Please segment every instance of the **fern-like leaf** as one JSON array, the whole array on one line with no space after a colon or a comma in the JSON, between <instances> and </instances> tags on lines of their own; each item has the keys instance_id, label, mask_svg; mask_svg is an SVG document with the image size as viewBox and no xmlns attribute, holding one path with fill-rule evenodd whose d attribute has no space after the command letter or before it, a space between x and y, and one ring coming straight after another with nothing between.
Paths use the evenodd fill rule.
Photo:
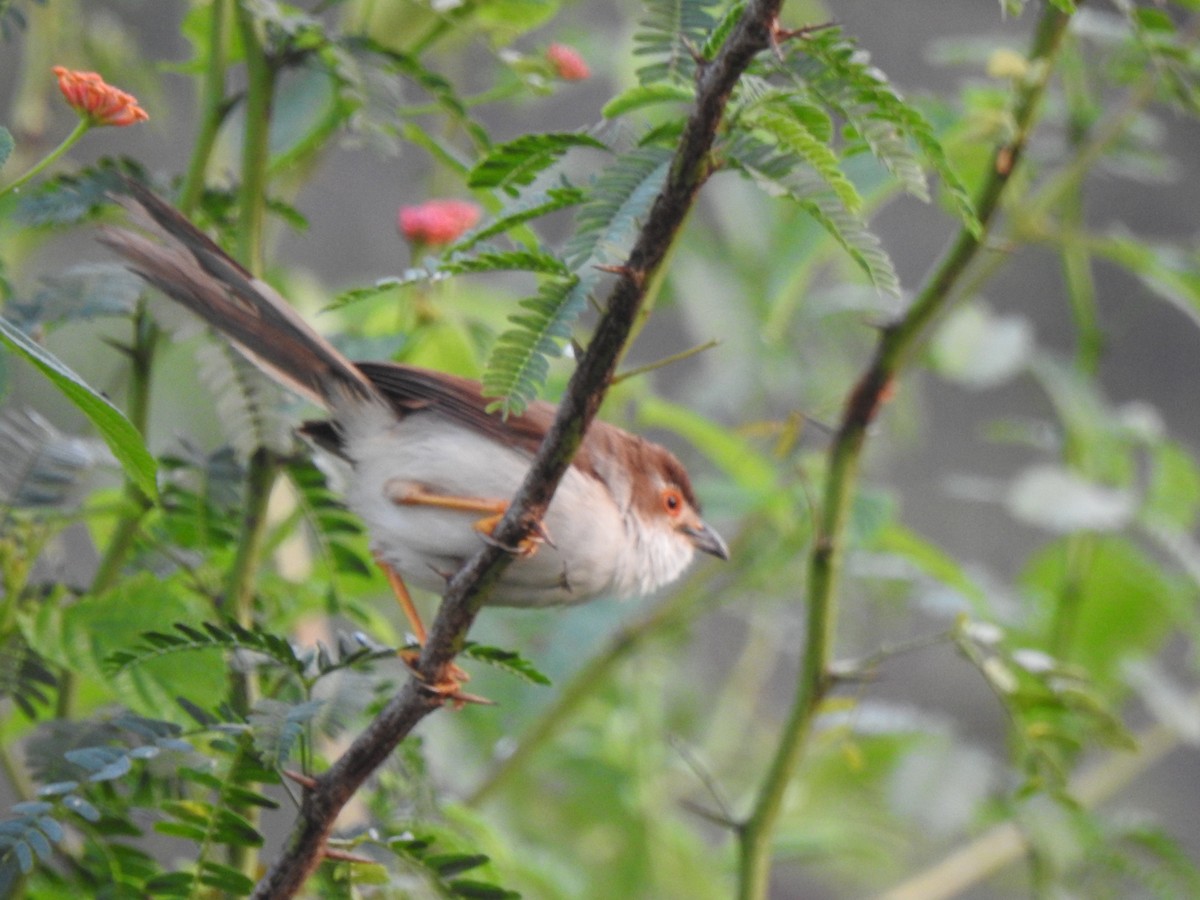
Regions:
<instances>
[{"instance_id":1,"label":"fern-like leaf","mask_svg":"<svg viewBox=\"0 0 1200 900\"><path fill-rule=\"evenodd\" d=\"M844 117L851 129L850 134L857 137L908 192L926 201L930 196L923 163L938 174L962 222L977 233L980 226L967 191L951 167L932 126L919 111L905 100L877 67L871 65L868 56L837 28L830 28L812 34L786 57L784 66L800 94L808 92L819 102Z\"/></svg>"},{"instance_id":2,"label":"fern-like leaf","mask_svg":"<svg viewBox=\"0 0 1200 900\"><path fill-rule=\"evenodd\" d=\"M746 123L769 134L777 146L810 166L829 187L847 211L856 215L862 211L863 201L856 188L843 172L836 154L819 132L811 128L806 120L818 120L819 127L828 125L828 120L819 109L809 106L784 111L777 105L764 107L745 117Z\"/></svg>"},{"instance_id":3,"label":"fern-like leaf","mask_svg":"<svg viewBox=\"0 0 1200 900\"><path fill-rule=\"evenodd\" d=\"M519 413L538 392L547 377L550 359L559 355L600 276L597 265L623 261L641 220L645 217L665 178L671 152L666 148L640 148L618 159L602 173L588 191L588 201L577 211L575 236L565 246L563 256L575 274L571 277L545 280L537 296L520 301L522 311L509 318L513 326L498 338L482 380L486 394L497 398L496 406L505 414Z\"/></svg>"},{"instance_id":4,"label":"fern-like leaf","mask_svg":"<svg viewBox=\"0 0 1200 900\"><path fill-rule=\"evenodd\" d=\"M6 409L0 416L0 504L20 508L60 508L71 504L78 488L88 474L99 462L110 458L100 442L65 435L33 410Z\"/></svg>"},{"instance_id":5,"label":"fern-like leaf","mask_svg":"<svg viewBox=\"0 0 1200 900\"><path fill-rule=\"evenodd\" d=\"M707 45L717 23L713 13L714 3L709 0L651 0L646 5L646 15L634 36L634 55L657 57L655 61L637 69L638 82L644 85L660 82L691 83L695 78L697 48Z\"/></svg>"},{"instance_id":6,"label":"fern-like leaf","mask_svg":"<svg viewBox=\"0 0 1200 900\"><path fill-rule=\"evenodd\" d=\"M50 691L57 686L57 678L48 665L27 643L19 632L12 632L0 641L0 698L10 699L29 719L34 720L38 717L38 707L46 707L51 701Z\"/></svg>"},{"instance_id":7,"label":"fern-like leaf","mask_svg":"<svg viewBox=\"0 0 1200 900\"><path fill-rule=\"evenodd\" d=\"M520 271L565 278L570 277L570 270L565 262L553 254L539 250L522 250L508 251L485 251L472 256L452 260L441 267L440 272L453 275L485 272L508 271Z\"/></svg>"},{"instance_id":8,"label":"fern-like leaf","mask_svg":"<svg viewBox=\"0 0 1200 900\"><path fill-rule=\"evenodd\" d=\"M214 397L218 413L235 448L243 460L247 459L261 447L274 451L278 456L286 456L294 446L291 420L283 411L286 406L281 389L228 344L223 341L214 341L202 345L197 353L200 369L200 377Z\"/></svg>"},{"instance_id":9,"label":"fern-like leaf","mask_svg":"<svg viewBox=\"0 0 1200 900\"><path fill-rule=\"evenodd\" d=\"M496 405L504 414L519 414L537 394L548 376L550 358L560 355L563 344L570 337L572 325L585 305L587 294L577 277L563 280L551 280L544 282L538 295L519 302L519 306L527 312L514 314L509 321L516 326L500 335L492 351L482 381L485 394L498 398Z\"/></svg>"},{"instance_id":10,"label":"fern-like leaf","mask_svg":"<svg viewBox=\"0 0 1200 900\"><path fill-rule=\"evenodd\" d=\"M98 263L75 266L56 274L44 277L38 290L28 300L14 299L5 305L6 316L23 331L32 332L39 327L69 321L86 320L109 316L124 316L130 312L144 288L144 283L120 264Z\"/></svg>"},{"instance_id":11,"label":"fern-like leaf","mask_svg":"<svg viewBox=\"0 0 1200 900\"><path fill-rule=\"evenodd\" d=\"M0 896L12 896L5 886L30 873L37 862L47 863L51 860L54 846L64 839L63 814L75 816L94 826L102 822L102 814L83 794L90 786L119 779L134 770L135 764L157 757L165 751L192 752L192 745L179 739L179 728L171 723L144 718L130 713L122 713L109 720L87 723L68 723L78 737L86 727L90 735L105 742L68 750L62 754L72 771L85 770L84 780L59 780L41 787L37 793L37 799L12 805L9 817L0 821ZM38 733L29 747L32 771L63 770L62 760L50 763L31 754L50 750L45 733ZM118 822L108 823L109 833L139 834L138 829ZM110 845L114 859L124 849L117 845ZM131 851L131 859L147 859L140 851Z\"/></svg>"},{"instance_id":12,"label":"fern-like leaf","mask_svg":"<svg viewBox=\"0 0 1200 900\"><path fill-rule=\"evenodd\" d=\"M111 202L110 197L120 191L124 178L131 177L144 183L150 183L141 165L128 159L116 160L104 159L95 165L71 174L63 174L47 180L22 198L16 217L18 222L31 227L76 225L95 216Z\"/></svg>"},{"instance_id":13,"label":"fern-like leaf","mask_svg":"<svg viewBox=\"0 0 1200 900\"><path fill-rule=\"evenodd\" d=\"M287 640L271 633L245 627L229 619L220 625L205 623L199 628L183 623L175 623L175 633L148 631L141 635L142 643L132 650L110 654L105 664L115 673L150 660L175 653L217 648L233 651L251 651L265 656L282 668L298 676L304 676L304 662Z\"/></svg>"},{"instance_id":14,"label":"fern-like leaf","mask_svg":"<svg viewBox=\"0 0 1200 900\"><path fill-rule=\"evenodd\" d=\"M587 193L580 188L566 184L561 184L544 190L536 190L521 194L513 201L500 210L495 216L464 236L451 250L451 255L464 253L483 241L512 230L532 220L579 204L586 199Z\"/></svg>"},{"instance_id":15,"label":"fern-like leaf","mask_svg":"<svg viewBox=\"0 0 1200 900\"><path fill-rule=\"evenodd\" d=\"M498 188L515 197L519 187L529 185L546 169L573 148L582 147L607 151L607 145L595 138L582 132L566 133L541 133L524 135L510 142L493 147L473 168L467 179L469 188Z\"/></svg>"},{"instance_id":16,"label":"fern-like leaf","mask_svg":"<svg viewBox=\"0 0 1200 900\"><path fill-rule=\"evenodd\" d=\"M319 700L290 704L268 698L264 698L257 703L254 709L247 717L254 746L264 763L273 768L282 768L287 762L295 745L301 738L307 725L322 709L324 702Z\"/></svg>"},{"instance_id":17,"label":"fern-like leaf","mask_svg":"<svg viewBox=\"0 0 1200 900\"><path fill-rule=\"evenodd\" d=\"M349 50L357 56L370 55L384 62L383 71L389 75L399 75L424 91L450 120L463 129L476 147L482 149L489 146L490 141L485 130L470 116L468 107L456 93L451 82L444 77L424 67L416 57L390 48L370 38L357 36L345 41ZM389 105L389 115L394 115L394 103Z\"/></svg>"},{"instance_id":18,"label":"fern-like leaf","mask_svg":"<svg viewBox=\"0 0 1200 900\"><path fill-rule=\"evenodd\" d=\"M588 200L577 212L575 233L564 249L564 257L581 278L586 277L584 269L591 269L597 264L623 262L632 241L665 180L671 156L666 148L647 147L625 154L604 170L588 191Z\"/></svg>"},{"instance_id":19,"label":"fern-like leaf","mask_svg":"<svg viewBox=\"0 0 1200 900\"><path fill-rule=\"evenodd\" d=\"M439 889L439 893L452 897L475 898L479 900L519 900L521 895L490 882L479 880L457 878L461 874L478 869L491 861L485 854L454 852L441 849L438 836L406 834L386 840L385 846Z\"/></svg>"},{"instance_id":20,"label":"fern-like leaf","mask_svg":"<svg viewBox=\"0 0 1200 900\"><path fill-rule=\"evenodd\" d=\"M800 204L844 249L879 291L899 296L900 282L893 264L879 240L858 217L852 214L828 188L827 184L794 167L793 157L787 153L780 153L776 147L746 133L740 133L722 145L721 152L727 163L751 178L770 195L787 197Z\"/></svg>"},{"instance_id":21,"label":"fern-like leaf","mask_svg":"<svg viewBox=\"0 0 1200 900\"><path fill-rule=\"evenodd\" d=\"M531 663L516 652L483 645L469 641L464 645L462 653L466 656L495 666L532 683L547 686L552 684L551 680Z\"/></svg>"},{"instance_id":22,"label":"fern-like leaf","mask_svg":"<svg viewBox=\"0 0 1200 900\"><path fill-rule=\"evenodd\" d=\"M361 536L365 533L361 521L349 511L329 487L325 476L311 461L303 460L290 463L285 471L296 491L297 499L305 519L309 523L320 553L337 573L349 572L360 575L369 575L373 570L370 560L363 551Z\"/></svg>"}]
</instances>

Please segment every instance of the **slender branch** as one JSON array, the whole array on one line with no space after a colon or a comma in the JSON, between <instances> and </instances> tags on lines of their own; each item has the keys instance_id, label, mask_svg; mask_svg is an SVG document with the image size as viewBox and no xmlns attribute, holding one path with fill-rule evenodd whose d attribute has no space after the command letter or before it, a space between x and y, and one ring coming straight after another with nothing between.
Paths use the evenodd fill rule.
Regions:
<instances>
[{"instance_id":1,"label":"slender branch","mask_svg":"<svg viewBox=\"0 0 1200 900\"><path fill-rule=\"evenodd\" d=\"M18 191L24 185L50 166L67 152L94 124L84 116L78 122L75 127L62 142L49 153L23 174L7 185L0 189L0 197L8 193Z\"/></svg>"},{"instance_id":2,"label":"slender branch","mask_svg":"<svg viewBox=\"0 0 1200 900\"><path fill-rule=\"evenodd\" d=\"M259 39L253 16L242 2L237 2L237 22L244 47L248 82L245 101L245 128L243 141L237 254L241 262L257 275L261 275L264 268L263 256L269 153L269 130L272 113L275 79L275 71Z\"/></svg>"},{"instance_id":3,"label":"slender branch","mask_svg":"<svg viewBox=\"0 0 1200 900\"><path fill-rule=\"evenodd\" d=\"M845 534L867 430L933 320L955 299L957 282L981 249L1005 189L1024 150L1053 67L1051 63L1070 19L1068 15L1048 5L1033 37L1030 70L1039 74L1019 88L1014 111L1015 133L994 153L987 177L975 201L980 230L963 227L941 261L928 278L904 317L883 330L872 362L851 393L829 454L823 503L811 557L807 593L808 620L804 660L799 673L795 699L773 759L739 835L739 896L745 900L758 900L768 894L771 842L788 784L795 774L819 707L834 681L831 672L837 621L837 591L845 545Z\"/></svg>"},{"instance_id":4,"label":"slender branch","mask_svg":"<svg viewBox=\"0 0 1200 900\"><path fill-rule=\"evenodd\" d=\"M240 217L237 238L237 254L249 270L260 277L265 269L264 249L270 130L277 73L259 36L254 17L244 0L237 0L236 19L244 50L247 80L239 198ZM267 525L267 507L279 468L269 448L259 447L250 458L246 475L245 506L239 535L238 550L230 576L226 601L229 615L246 628L253 625L258 570L263 557ZM251 666L230 672L231 700L234 709L243 715L249 712L259 696L258 675ZM239 843L229 848L229 863L251 877L259 871L257 849ZM261 810L257 806L236 803L234 810L255 825ZM213 31L224 27L224 19L214 9ZM210 71L213 92L223 89L215 83L219 73L214 66ZM214 54L221 35L212 35Z\"/></svg>"},{"instance_id":5,"label":"slender branch","mask_svg":"<svg viewBox=\"0 0 1200 900\"><path fill-rule=\"evenodd\" d=\"M624 271L614 286L592 340L573 375L553 425L536 456L526 478L496 530L494 544L487 545L453 577L417 667L428 678L456 656L483 601L512 558L498 546L516 546L541 517L603 399L621 351L637 319L647 285L660 266L710 170L708 157L732 90L755 56L770 45L771 31L783 0L751 0L717 57L703 69L698 79L696 104L682 135L666 180L629 255ZM370 774L422 718L440 706L440 700L411 680L306 794L301 815L288 846L259 883L253 896L262 899L292 897L319 863L337 813Z\"/></svg>"},{"instance_id":6,"label":"slender branch","mask_svg":"<svg viewBox=\"0 0 1200 900\"><path fill-rule=\"evenodd\" d=\"M153 365L160 334L143 301L139 302L132 319L133 335L131 344L123 349L130 362L130 379L127 401L127 417L143 437L147 434ZM89 595L96 596L110 589L116 583L131 552L145 516L153 506L152 502L134 482L127 478L124 482L120 516L110 537L89 588ZM65 669L60 676L56 701L56 716L67 720L72 715L77 691L77 673Z\"/></svg>"},{"instance_id":7,"label":"slender branch","mask_svg":"<svg viewBox=\"0 0 1200 900\"><path fill-rule=\"evenodd\" d=\"M205 67L202 83L202 109L200 127L178 199L178 207L184 214L190 214L197 204L204 189L206 172L221 125L228 111L225 95L225 82L227 63L229 0L216 0L211 4Z\"/></svg>"}]
</instances>

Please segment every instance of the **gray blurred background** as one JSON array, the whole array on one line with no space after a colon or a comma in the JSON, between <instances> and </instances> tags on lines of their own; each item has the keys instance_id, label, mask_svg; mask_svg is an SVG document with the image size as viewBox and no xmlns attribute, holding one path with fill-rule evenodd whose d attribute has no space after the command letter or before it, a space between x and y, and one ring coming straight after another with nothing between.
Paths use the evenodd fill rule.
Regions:
<instances>
[{"instance_id":1,"label":"gray blurred background","mask_svg":"<svg viewBox=\"0 0 1200 900\"><path fill-rule=\"evenodd\" d=\"M927 376L919 376L919 403L898 404L895 414L915 416L923 440L872 455L874 471L903 492L903 520L953 555L1011 582L1017 567L1044 537L1014 523L999 506L968 504L945 490L946 475L957 473L999 478L1011 476L1027 459L1022 451L983 440L982 427L999 416L1049 416L1045 396L1025 378L982 396ZM397 272L409 262L393 228L398 205L425 200L427 158L417 153L384 158L363 147L333 154L294 202L312 225L306 233L281 232L274 255L280 263L304 267L333 289L363 285ZM1124 273L1100 264L1097 275L1102 326L1110 338L1102 362L1102 382L1112 402L1146 400L1160 411L1169 432L1195 452L1200 446L1200 329ZM904 3L830 0L828 10L906 93L947 92L952 81L980 73L931 64L926 53L932 38L987 32L1022 50L1034 11L1017 20L1003 20L995 0L909 0ZM1183 168L1177 180L1160 186L1095 176L1089 183L1088 217L1095 224L1123 223L1135 232L1179 240L1196 234L1200 192L1200 131L1195 122L1172 121L1168 140ZM1005 723L986 686L948 653L907 656L890 663L873 697L945 712L982 745L1002 746ZM1028 317L1042 346L1070 351L1074 338L1054 255L1026 249L985 290L994 310ZM1139 780L1119 801L1123 807L1155 810L1200 857L1200 774L1194 749L1178 751ZM940 209L905 198L884 207L873 223L911 292L945 246L954 224ZM597 79L488 123L500 140L527 130L575 129L596 122L611 85L601 61ZM179 59L187 52L177 33L184 4L170 0L151 3L87 0L125 22L137 34L148 61ZM151 122L144 134L112 129L92 135L72 156L81 161L125 151L166 172L181 170L192 134L166 134ZM575 5L563 17L578 30L593 22L597 33L581 45L596 60L611 22L632 22L630 7L605 1ZM83 235L42 251L20 273L23 284L61 267L63 257L103 258ZM53 415L66 428L80 425L71 409L38 379L17 378L22 401ZM21 39L0 46L0 111L7 109L22 51ZM818 888L792 881L782 872L778 896L822 897ZM185 78L167 76L165 103L191 103ZM85 378L103 386L108 380L104 362L72 359ZM166 436L189 415L155 407L155 426ZM1003 887L968 894L972 897L1006 896ZM46 132L51 141L69 120L66 114ZM1039 143L1034 152L1053 155L1054 146ZM641 352L654 357L653 334ZM720 634L706 638L721 653ZM737 359L723 358L721 365L738 366ZM707 626L719 632L720 618Z\"/></svg>"}]
</instances>

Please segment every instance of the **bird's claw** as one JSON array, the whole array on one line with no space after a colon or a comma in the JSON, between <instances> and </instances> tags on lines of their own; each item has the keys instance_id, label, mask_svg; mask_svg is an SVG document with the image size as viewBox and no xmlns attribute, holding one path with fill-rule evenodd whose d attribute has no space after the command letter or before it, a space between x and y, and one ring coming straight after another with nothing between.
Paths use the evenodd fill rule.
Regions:
<instances>
[{"instance_id":1,"label":"bird's claw","mask_svg":"<svg viewBox=\"0 0 1200 900\"><path fill-rule=\"evenodd\" d=\"M422 689L441 698L443 703L450 703L454 709L459 710L469 703L484 705L495 705L494 701L481 696L467 693L462 690L462 685L470 679L470 674L453 662L448 663L438 674L434 680L428 680L418 668L420 649L411 647L400 650L398 654Z\"/></svg>"}]
</instances>

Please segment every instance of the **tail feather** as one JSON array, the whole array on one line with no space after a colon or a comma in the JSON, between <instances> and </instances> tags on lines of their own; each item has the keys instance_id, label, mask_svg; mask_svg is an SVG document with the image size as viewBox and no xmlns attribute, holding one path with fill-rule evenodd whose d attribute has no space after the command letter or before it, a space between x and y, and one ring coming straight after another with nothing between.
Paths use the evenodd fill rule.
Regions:
<instances>
[{"instance_id":1,"label":"tail feather","mask_svg":"<svg viewBox=\"0 0 1200 900\"><path fill-rule=\"evenodd\" d=\"M129 211L134 221L151 237L123 228L103 227L100 240L123 257L133 271L229 337L243 354L278 382L325 407L351 397L370 398L378 395L364 375L326 340L311 328L274 289L248 272L176 210L139 183L128 182L128 195L117 198Z\"/></svg>"}]
</instances>

